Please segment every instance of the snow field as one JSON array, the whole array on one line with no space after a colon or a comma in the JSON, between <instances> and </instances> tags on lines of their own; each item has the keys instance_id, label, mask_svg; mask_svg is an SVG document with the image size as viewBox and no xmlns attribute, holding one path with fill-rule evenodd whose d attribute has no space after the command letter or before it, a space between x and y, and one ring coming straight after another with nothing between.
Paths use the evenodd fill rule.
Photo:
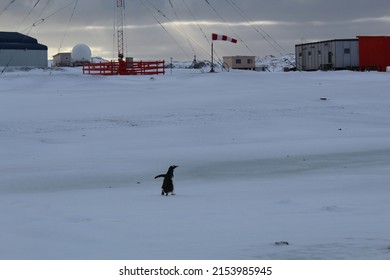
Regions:
<instances>
[{"instance_id":1,"label":"snow field","mask_svg":"<svg viewBox=\"0 0 390 280\"><path fill-rule=\"evenodd\" d=\"M389 77L384 73L323 72L307 73L265 73L233 71L214 74L204 74L191 70L174 70L172 75L149 77L101 77L83 76L78 68L52 72L40 70L10 72L0 76L0 218L3 230L0 234L0 259L390 259L389 189L390 151ZM180 165L175 172L176 196L159 196L162 180L153 178L167 169L170 164ZM280 241L289 241L289 246L275 246Z\"/></svg>"}]
</instances>

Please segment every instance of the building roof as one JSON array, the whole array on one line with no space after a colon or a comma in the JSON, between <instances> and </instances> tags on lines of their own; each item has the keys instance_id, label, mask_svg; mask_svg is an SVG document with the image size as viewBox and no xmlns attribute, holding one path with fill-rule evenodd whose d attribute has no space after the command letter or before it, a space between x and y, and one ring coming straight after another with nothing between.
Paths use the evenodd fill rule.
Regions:
<instances>
[{"instance_id":1,"label":"building roof","mask_svg":"<svg viewBox=\"0 0 390 280\"><path fill-rule=\"evenodd\" d=\"M255 58L255 56L253 55L236 55L232 56L223 56L223 58Z\"/></svg>"},{"instance_id":2,"label":"building roof","mask_svg":"<svg viewBox=\"0 0 390 280\"><path fill-rule=\"evenodd\" d=\"M36 39L26 35L21 34L17 32L0 32L0 49L4 49L25 50L48 50L47 46L38 43Z\"/></svg>"},{"instance_id":3,"label":"building roof","mask_svg":"<svg viewBox=\"0 0 390 280\"><path fill-rule=\"evenodd\" d=\"M312 42L299 44L298 44L294 46L299 46L310 45L323 43L332 42L336 42L341 41L339 42L352 41L358 41L358 39L331 39L333 40L328 40Z\"/></svg>"},{"instance_id":4,"label":"building roof","mask_svg":"<svg viewBox=\"0 0 390 280\"><path fill-rule=\"evenodd\" d=\"M71 55L71 52L66 52L62 53L58 53L52 56L54 57L63 56L67 56Z\"/></svg>"},{"instance_id":5,"label":"building roof","mask_svg":"<svg viewBox=\"0 0 390 280\"><path fill-rule=\"evenodd\" d=\"M383 38L385 39L390 38L390 36L384 35L385 36L377 35L371 35L373 36L369 35L365 35L363 36L357 36L357 38Z\"/></svg>"}]
</instances>

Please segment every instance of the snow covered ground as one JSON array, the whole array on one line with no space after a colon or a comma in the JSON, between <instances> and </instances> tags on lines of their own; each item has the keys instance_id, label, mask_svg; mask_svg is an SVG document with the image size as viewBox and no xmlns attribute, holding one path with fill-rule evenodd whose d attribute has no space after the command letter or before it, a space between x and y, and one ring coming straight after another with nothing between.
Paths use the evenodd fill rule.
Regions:
<instances>
[{"instance_id":1,"label":"snow covered ground","mask_svg":"<svg viewBox=\"0 0 390 280\"><path fill-rule=\"evenodd\" d=\"M390 77L388 73L323 72L303 73L268 73L234 71L211 74L193 70L173 70L173 75L150 77L146 76L114 77L83 76L80 69L67 69L60 71L39 70L7 72L0 76L0 259L390 259ZM165 172L171 164L176 164L175 191L177 196L160 196L161 180L153 177ZM275 245L284 240L290 245Z\"/></svg>"}]
</instances>

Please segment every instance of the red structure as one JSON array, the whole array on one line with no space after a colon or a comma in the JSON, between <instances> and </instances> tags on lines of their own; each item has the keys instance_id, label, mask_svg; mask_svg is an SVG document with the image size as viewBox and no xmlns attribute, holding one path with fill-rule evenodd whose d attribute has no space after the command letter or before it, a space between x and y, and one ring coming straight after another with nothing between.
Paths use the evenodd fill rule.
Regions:
<instances>
[{"instance_id":1,"label":"red structure","mask_svg":"<svg viewBox=\"0 0 390 280\"><path fill-rule=\"evenodd\" d=\"M124 60L124 24L125 4L125 0L116 0L116 6L117 10L116 14L117 24L116 28L117 32L118 56L118 61L105 62L97 63L87 63L83 64L83 74L92 75L154 75L165 74L165 61L133 61L132 58Z\"/></svg>"},{"instance_id":2,"label":"red structure","mask_svg":"<svg viewBox=\"0 0 390 280\"><path fill-rule=\"evenodd\" d=\"M387 72L386 71L387 66L390 66L390 36L358 36L359 42L359 66L362 71L369 70L375 70L383 72Z\"/></svg>"},{"instance_id":3,"label":"red structure","mask_svg":"<svg viewBox=\"0 0 390 280\"><path fill-rule=\"evenodd\" d=\"M122 60L117 61L106 62L96 63L87 63L83 64L83 74L92 75L156 75L165 74L165 61L140 61L126 62Z\"/></svg>"}]
</instances>

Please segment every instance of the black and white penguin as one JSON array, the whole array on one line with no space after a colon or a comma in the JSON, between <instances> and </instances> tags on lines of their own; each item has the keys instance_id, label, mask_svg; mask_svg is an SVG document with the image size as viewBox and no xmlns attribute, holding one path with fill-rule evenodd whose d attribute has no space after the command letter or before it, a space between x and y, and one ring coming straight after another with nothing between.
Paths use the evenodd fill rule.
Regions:
<instances>
[{"instance_id":1,"label":"black and white penguin","mask_svg":"<svg viewBox=\"0 0 390 280\"><path fill-rule=\"evenodd\" d=\"M161 174L156 176L155 179L162 177L164 178L162 186L162 190L161 195L165 195L164 194L167 196L170 192L173 196L174 194L173 192L174 188L173 181L174 173L174 169L178 167L179 166L173 165L171 165L168 170L166 174Z\"/></svg>"}]
</instances>

